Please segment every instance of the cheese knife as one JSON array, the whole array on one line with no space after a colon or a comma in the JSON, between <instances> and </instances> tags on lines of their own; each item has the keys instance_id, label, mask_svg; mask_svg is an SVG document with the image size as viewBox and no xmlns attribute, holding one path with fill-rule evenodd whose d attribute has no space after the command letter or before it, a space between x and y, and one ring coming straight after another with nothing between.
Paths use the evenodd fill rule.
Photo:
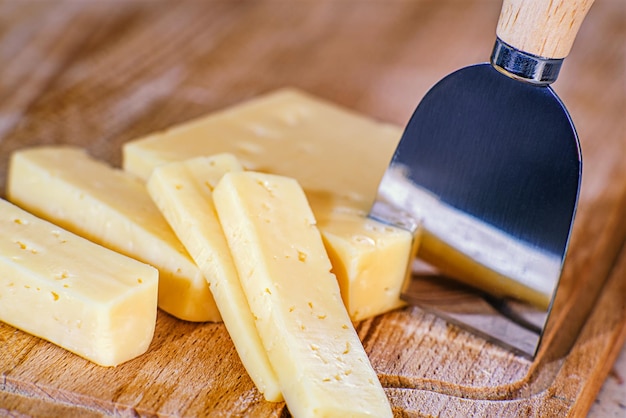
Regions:
<instances>
[{"instance_id":1,"label":"cheese knife","mask_svg":"<svg viewBox=\"0 0 626 418\"><path fill-rule=\"evenodd\" d=\"M581 181L582 161L578 137L569 112L550 85L554 82L593 0L504 0L496 31L496 38L490 62L467 66L445 77L424 96L411 118L380 184L369 217L411 230L416 235L418 267L413 266L403 288L402 298L514 351L532 358L536 355L561 273L576 209Z\"/></svg>"}]
</instances>

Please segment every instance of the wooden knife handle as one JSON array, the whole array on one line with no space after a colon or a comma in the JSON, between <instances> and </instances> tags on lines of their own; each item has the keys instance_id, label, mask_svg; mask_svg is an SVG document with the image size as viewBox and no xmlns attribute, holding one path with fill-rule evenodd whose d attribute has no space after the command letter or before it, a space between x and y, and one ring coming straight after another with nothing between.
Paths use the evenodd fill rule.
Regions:
<instances>
[{"instance_id":1,"label":"wooden knife handle","mask_svg":"<svg viewBox=\"0 0 626 418\"><path fill-rule=\"evenodd\" d=\"M564 58L568 55L580 26L592 4L594 0L504 0L497 28L497 36L507 44L521 51L542 57L559 59Z\"/></svg>"}]
</instances>

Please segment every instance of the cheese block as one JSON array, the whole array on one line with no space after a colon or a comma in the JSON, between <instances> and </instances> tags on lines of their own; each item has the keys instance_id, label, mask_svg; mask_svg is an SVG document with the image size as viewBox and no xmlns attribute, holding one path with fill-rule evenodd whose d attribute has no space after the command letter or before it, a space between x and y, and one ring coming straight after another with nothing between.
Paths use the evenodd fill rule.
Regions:
<instances>
[{"instance_id":1,"label":"cheese block","mask_svg":"<svg viewBox=\"0 0 626 418\"><path fill-rule=\"evenodd\" d=\"M0 321L47 340L102 366L115 366L146 352L154 334L157 309L158 270L150 266L102 247L33 215L0 198Z\"/></svg>"},{"instance_id":2,"label":"cheese block","mask_svg":"<svg viewBox=\"0 0 626 418\"><path fill-rule=\"evenodd\" d=\"M225 174L214 190L214 203L261 339L280 384L288 408L295 417L337 416L346 417L391 417L392 412L384 391L352 325L350 318L343 304L335 276L330 272L331 266L312 212L303 191L295 180L281 176L251 172L232 172Z\"/></svg>"},{"instance_id":3,"label":"cheese block","mask_svg":"<svg viewBox=\"0 0 626 418\"><path fill-rule=\"evenodd\" d=\"M368 210L376 195L377 188L403 132L399 127L379 122L292 88L285 88L259 97L199 119L126 143L123 147L123 169L147 180L154 167L163 163L226 152L235 154L246 169L295 177L306 191L322 191L341 196L349 196L363 210Z\"/></svg>"},{"instance_id":4,"label":"cheese block","mask_svg":"<svg viewBox=\"0 0 626 418\"><path fill-rule=\"evenodd\" d=\"M277 379L261 342L227 244L213 204L212 191L216 184L226 172L243 170L242 166L232 154L221 154L210 157L199 157L190 160L163 165L154 170L147 184L148 191L159 208L203 273L210 286L225 325L232 339L243 365L259 390L268 401L282 401L282 395Z\"/></svg>"},{"instance_id":5,"label":"cheese block","mask_svg":"<svg viewBox=\"0 0 626 418\"><path fill-rule=\"evenodd\" d=\"M399 298L406 276L411 272L408 268L420 243L419 235L415 237L408 231L383 224L367 217L366 213L355 208L351 201L333 195L314 193L309 193L308 198L313 211L335 274L339 283L343 300L352 320L359 321L403 306L407 304Z\"/></svg>"},{"instance_id":6,"label":"cheese block","mask_svg":"<svg viewBox=\"0 0 626 418\"><path fill-rule=\"evenodd\" d=\"M88 156L82 149L66 146L44 146L16 151L11 157L7 190L9 200L37 215L104 246L157 267L160 273L159 286L159 308L181 319L192 321L221 321L220 315L206 280L151 199L143 183L127 173L113 168Z\"/></svg>"}]
</instances>

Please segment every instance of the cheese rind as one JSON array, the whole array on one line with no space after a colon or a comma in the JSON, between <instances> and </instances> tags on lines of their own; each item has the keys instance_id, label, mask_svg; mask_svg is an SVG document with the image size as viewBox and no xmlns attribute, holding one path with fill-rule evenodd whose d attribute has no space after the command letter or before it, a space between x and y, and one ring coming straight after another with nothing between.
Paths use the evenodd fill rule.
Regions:
<instances>
[{"instance_id":1,"label":"cheese rind","mask_svg":"<svg viewBox=\"0 0 626 418\"><path fill-rule=\"evenodd\" d=\"M115 366L146 352L154 334L157 306L158 271L150 266L107 249L40 219L0 198L0 320L34 335L47 340L102 366Z\"/></svg>"},{"instance_id":2,"label":"cheese rind","mask_svg":"<svg viewBox=\"0 0 626 418\"><path fill-rule=\"evenodd\" d=\"M213 204L212 189L226 172L244 170L236 158L229 153L208 157L199 157L182 162L177 162L160 166L154 170L147 184L148 191L168 222L197 264L208 281L223 320L243 364L254 383L267 401L282 401L282 395L277 379L261 342L226 241Z\"/></svg>"},{"instance_id":3,"label":"cheese rind","mask_svg":"<svg viewBox=\"0 0 626 418\"><path fill-rule=\"evenodd\" d=\"M280 176L250 172L227 173L215 189L213 194L215 205L261 339L278 378L290 412L296 417L330 416L355 417L359 416L376 417L393 416L385 394L354 329L343 303L335 276L330 272L331 266L312 212L303 191L295 180Z\"/></svg>"},{"instance_id":4,"label":"cheese rind","mask_svg":"<svg viewBox=\"0 0 626 418\"><path fill-rule=\"evenodd\" d=\"M127 173L113 168L88 156L82 149L68 146L43 146L14 152L11 158L7 191L9 200L37 215L108 248L157 267L160 273L159 286L159 308L181 319L192 321L221 321L220 315L206 280L151 199L143 183Z\"/></svg>"}]
</instances>

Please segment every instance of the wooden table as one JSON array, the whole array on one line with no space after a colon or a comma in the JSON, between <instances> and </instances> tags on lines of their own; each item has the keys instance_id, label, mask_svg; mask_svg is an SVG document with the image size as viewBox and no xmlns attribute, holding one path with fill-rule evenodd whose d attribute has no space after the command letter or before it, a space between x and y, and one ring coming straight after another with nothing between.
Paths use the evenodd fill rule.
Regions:
<instances>
[{"instance_id":1,"label":"wooden table","mask_svg":"<svg viewBox=\"0 0 626 418\"><path fill-rule=\"evenodd\" d=\"M3 192L10 151L35 144L66 143L84 146L94 155L119 166L121 143L193 118L280 87L293 86L381 120L404 125L425 91L444 75L465 65L486 60L492 48L500 0L429 1L197 1L63 2L3 0L0 9L0 196ZM547 334L545 348L534 362L515 356L415 308L406 308L357 324L357 330L398 416L586 416L626 337L626 163L626 13L624 0L597 0L586 20L555 88L570 110L582 141L584 172L580 204L560 292L554 307L561 313ZM0 323L0 414L44 416L96 416L104 414L284 416L285 404L264 403L243 369L222 324L187 324L160 312L154 342L146 355L113 369L99 368L50 344ZM623 367L613 372L625 377Z\"/></svg>"}]
</instances>

